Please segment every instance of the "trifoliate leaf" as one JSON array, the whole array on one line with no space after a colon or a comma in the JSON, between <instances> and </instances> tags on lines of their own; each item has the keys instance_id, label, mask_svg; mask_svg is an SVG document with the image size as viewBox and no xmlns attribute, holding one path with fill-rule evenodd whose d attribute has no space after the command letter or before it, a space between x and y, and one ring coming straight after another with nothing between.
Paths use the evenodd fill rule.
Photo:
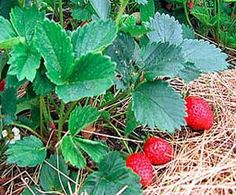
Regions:
<instances>
[{"instance_id":1,"label":"trifoliate leaf","mask_svg":"<svg viewBox=\"0 0 236 195\"><path fill-rule=\"evenodd\" d=\"M180 23L173 17L170 16L166 14L161 14L157 12L153 19L151 19L149 24L148 25L149 28L154 31L147 34L151 42L163 42L161 43L169 42L169 43L178 45L179 44L183 41L182 32L182 27Z\"/></svg>"},{"instance_id":2,"label":"trifoliate leaf","mask_svg":"<svg viewBox=\"0 0 236 195\"><path fill-rule=\"evenodd\" d=\"M100 115L96 108L94 108L90 106L83 107L79 106L77 106L71 114L69 120L69 130L72 136L76 135L77 134L84 128L97 120Z\"/></svg>"},{"instance_id":3,"label":"trifoliate leaf","mask_svg":"<svg viewBox=\"0 0 236 195\"><path fill-rule=\"evenodd\" d=\"M144 71L145 75L149 75L147 76L151 79L153 79L160 76L166 76L173 77L177 75L182 68L183 70L185 61L181 52L181 46L171 45L168 43L160 43L162 42L157 43L153 42L153 43L147 45L141 52L141 63L143 63L144 64L140 66Z\"/></svg>"},{"instance_id":4,"label":"trifoliate leaf","mask_svg":"<svg viewBox=\"0 0 236 195\"><path fill-rule=\"evenodd\" d=\"M68 184L68 179L69 178L65 177L69 175L69 172L68 167L65 162L61 156L52 155L49 159L45 160L48 162L46 163L44 163L41 169L40 176L40 184L45 191L58 191L63 192L63 189L67 188Z\"/></svg>"},{"instance_id":5,"label":"trifoliate leaf","mask_svg":"<svg viewBox=\"0 0 236 195\"><path fill-rule=\"evenodd\" d=\"M15 163L20 167L34 167L37 165L42 163L46 157L46 149L40 139L34 136L27 136L29 137L24 137L23 139L18 141L13 145L9 145L9 147L6 152L7 157L8 155L7 162L8 164L12 164Z\"/></svg>"},{"instance_id":6,"label":"trifoliate leaf","mask_svg":"<svg viewBox=\"0 0 236 195\"><path fill-rule=\"evenodd\" d=\"M111 62L109 58L102 55L98 53L94 54L90 53L84 56L83 56L78 60L75 63L73 71L67 81L67 84L59 86L57 86L56 91L57 95L65 102L74 101L84 97L90 97L98 95L103 94L112 86L114 80L115 74L115 64Z\"/></svg>"},{"instance_id":7,"label":"trifoliate leaf","mask_svg":"<svg viewBox=\"0 0 236 195\"><path fill-rule=\"evenodd\" d=\"M72 40L73 48L75 55L76 58L78 58L82 55L86 54L93 51L98 51L106 47L111 44L116 37L117 32L117 28L114 22L110 20L102 21L103 20L99 20L90 23L81 28L79 28L75 31L73 32L72 36Z\"/></svg>"},{"instance_id":8,"label":"trifoliate leaf","mask_svg":"<svg viewBox=\"0 0 236 195\"><path fill-rule=\"evenodd\" d=\"M94 162L99 163L102 157L107 153L108 153L108 147L104 144L102 142L89 140L87 139L78 138L76 137L75 139L77 143L78 143L80 148L87 153Z\"/></svg>"},{"instance_id":9,"label":"trifoliate leaf","mask_svg":"<svg viewBox=\"0 0 236 195\"><path fill-rule=\"evenodd\" d=\"M151 129L156 127L161 130L166 131L173 133L175 129L179 129L181 125L185 124L184 116L185 118L185 107L184 102L178 93L173 90L168 84L167 82L158 80L157 81L144 83L135 89L132 95L133 99L133 110L135 114L136 119L144 125L148 125Z\"/></svg>"},{"instance_id":10,"label":"trifoliate leaf","mask_svg":"<svg viewBox=\"0 0 236 195\"><path fill-rule=\"evenodd\" d=\"M99 17L99 18L103 19L107 19L109 16L110 11L111 7L111 5L110 0L89 0L90 4L94 7L93 8L96 12Z\"/></svg>"},{"instance_id":11,"label":"trifoliate leaf","mask_svg":"<svg viewBox=\"0 0 236 195\"><path fill-rule=\"evenodd\" d=\"M36 26L38 22L43 21L44 17L44 13L40 12L36 6L31 6L33 7L24 8L16 7L12 10L10 15L11 21L18 35L24 37L29 41L32 40L35 30L35 26Z\"/></svg>"},{"instance_id":12,"label":"trifoliate leaf","mask_svg":"<svg viewBox=\"0 0 236 195\"><path fill-rule=\"evenodd\" d=\"M62 85L66 79L70 76L72 70L73 60L72 45L71 47L70 39L67 35L66 33L60 25L50 21L46 20L45 21L37 25L36 29L35 38L35 45L40 53L43 57L45 61L45 65L47 70L47 75L52 82L58 85Z\"/></svg>"},{"instance_id":13,"label":"trifoliate leaf","mask_svg":"<svg viewBox=\"0 0 236 195\"><path fill-rule=\"evenodd\" d=\"M201 71L210 73L211 72L223 70L227 68L228 64L226 61L227 56L224 52L223 54L220 49L215 47L214 45L209 43L209 42L201 40L184 40L184 41L181 45L183 54L185 59L189 62L194 64L194 66L195 66L201 70Z\"/></svg>"},{"instance_id":14,"label":"trifoliate leaf","mask_svg":"<svg viewBox=\"0 0 236 195\"><path fill-rule=\"evenodd\" d=\"M19 44L14 47L13 48L10 54L11 54L11 56L9 60L9 64L11 65L8 74L11 75L16 75L18 80L20 81L26 78L28 80L32 82L34 79L36 75L36 72L40 65L40 61L41 57L37 50L31 45L30 46L25 44Z\"/></svg>"},{"instance_id":15,"label":"trifoliate leaf","mask_svg":"<svg viewBox=\"0 0 236 195\"><path fill-rule=\"evenodd\" d=\"M70 136L65 136L62 140L60 147L61 147L62 153L64 158L66 162L68 162L72 165L78 168L82 168L86 166L86 161L81 152L78 144L74 138Z\"/></svg>"},{"instance_id":16,"label":"trifoliate leaf","mask_svg":"<svg viewBox=\"0 0 236 195\"><path fill-rule=\"evenodd\" d=\"M3 116L3 124L7 125L8 124L12 123L16 118L17 100L17 96L16 89L13 87L7 87L1 95L1 113Z\"/></svg>"},{"instance_id":17,"label":"trifoliate leaf","mask_svg":"<svg viewBox=\"0 0 236 195\"><path fill-rule=\"evenodd\" d=\"M96 171L89 175L82 186L81 193L83 192L88 194L97 195L115 195L123 189L122 195L138 195L142 193L141 186L139 182L140 178L130 169L126 167L125 161L118 152L111 152L107 154L103 157L103 158L98 165L98 171Z\"/></svg>"}]
</instances>

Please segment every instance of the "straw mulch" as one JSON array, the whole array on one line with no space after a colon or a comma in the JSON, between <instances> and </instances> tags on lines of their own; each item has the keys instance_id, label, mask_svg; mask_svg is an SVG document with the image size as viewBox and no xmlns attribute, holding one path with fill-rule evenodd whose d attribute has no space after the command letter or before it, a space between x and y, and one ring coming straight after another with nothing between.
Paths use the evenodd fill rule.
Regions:
<instances>
[{"instance_id":1,"label":"straw mulch","mask_svg":"<svg viewBox=\"0 0 236 195\"><path fill-rule=\"evenodd\" d=\"M197 95L205 98L211 105L214 110L215 118L214 126L210 131L200 132L194 132L187 128L177 133L174 137L175 153L173 161L163 166L156 166L155 169L156 182L152 186L145 190L144 194L185 195L204 195L212 194L211 195L221 194L220 195L236 194L236 69L231 69L223 72L206 75L191 83L183 88L184 92L188 91L192 95Z\"/></svg>"}]
</instances>

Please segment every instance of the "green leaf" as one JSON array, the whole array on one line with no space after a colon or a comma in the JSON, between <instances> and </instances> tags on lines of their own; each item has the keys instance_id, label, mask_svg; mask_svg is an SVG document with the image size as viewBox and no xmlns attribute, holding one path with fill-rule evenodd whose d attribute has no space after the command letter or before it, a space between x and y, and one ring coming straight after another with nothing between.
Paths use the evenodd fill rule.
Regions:
<instances>
[{"instance_id":1,"label":"green leaf","mask_svg":"<svg viewBox=\"0 0 236 195\"><path fill-rule=\"evenodd\" d=\"M110 11L111 7L111 4L109 0L89 0L90 3L93 7L99 17L99 18L103 19L107 19L109 16Z\"/></svg>"},{"instance_id":2,"label":"green leaf","mask_svg":"<svg viewBox=\"0 0 236 195\"><path fill-rule=\"evenodd\" d=\"M146 4L148 3L148 0L135 0L136 3L145 5Z\"/></svg>"},{"instance_id":3,"label":"green leaf","mask_svg":"<svg viewBox=\"0 0 236 195\"><path fill-rule=\"evenodd\" d=\"M11 21L18 35L24 37L29 41L32 40L35 30L35 26L36 26L38 22L43 21L44 17L44 13L40 12L39 11L36 6L31 7L25 8L16 7L12 10L10 15Z\"/></svg>"},{"instance_id":4,"label":"green leaf","mask_svg":"<svg viewBox=\"0 0 236 195\"><path fill-rule=\"evenodd\" d=\"M74 69L72 73L68 79L67 84L59 86L57 86L56 91L57 95L65 102L74 101L84 97L92 97L98 95L103 94L112 86L115 75L115 64L111 62L109 58L102 55L98 53L94 54L90 53L82 57L75 62Z\"/></svg>"},{"instance_id":5,"label":"green leaf","mask_svg":"<svg viewBox=\"0 0 236 195\"><path fill-rule=\"evenodd\" d=\"M74 138L70 136L65 136L62 140L60 147L61 147L62 153L64 158L66 162L68 162L72 165L78 168L82 168L86 166L86 161L81 152L79 148L79 146Z\"/></svg>"},{"instance_id":6,"label":"green leaf","mask_svg":"<svg viewBox=\"0 0 236 195\"><path fill-rule=\"evenodd\" d=\"M166 14L161 14L157 12L153 19L151 19L149 24L148 27L153 30L153 31L147 34L151 42L163 42L161 43L169 42L169 43L178 45L179 44L183 41L182 32L182 27L180 23L173 17L170 16Z\"/></svg>"},{"instance_id":7,"label":"green leaf","mask_svg":"<svg viewBox=\"0 0 236 195\"><path fill-rule=\"evenodd\" d=\"M194 29L193 29L190 27L186 25L182 24L182 29L183 33L182 31L183 39L195 39L195 36Z\"/></svg>"},{"instance_id":8,"label":"green leaf","mask_svg":"<svg viewBox=\"0 0 236 195\"><path fill-rule=\"evenodd\" d=\"M83 107L79 106L77 106L71 114L69 120L69 130L72 136L76 135L77 134L83 129L89 125L94 122L98 119L100 115L96 108L94 108L90 106Z\"/></svg>"},{"instance_id":9,"label":"green leaf","mask_svg":"<svg viewBox=\"0 0 236 195\"><path fill-rule=\"evenodd\" d=\"M20 167L34 167L37 165L42 163L46 157L46 149L41 141L41 140L34 136L27 136L29 137L24 137L23 139L18 141L13 145L9 145L9 147L6 152L7 157L8 155L7 162L8 164L12 164L15 163Z\"/></svg>"},{"instance_id":10,"label":"green leaf","mask_svg":"<svg viewBox=\"0 0 236 195\"><path fill-rule=\"evenodd\" d=\"M110 20L103 21L101 20L97 20L99 21L91 22L83 27L78 29L72 33L72 40L73 48L75 55L76 58L79 58L81 56L93 51L98 51L106 47L111 44L116 37L117 32L117 28L114 22Z\"/></svg>"},{"instance_id":11,"label":"green leaf","mask_svg":"<svg viewBox=\"0 0 236 195\"><path fill-rule=\"evenodd\" d=\"M136 129L139 124L136 119L134 113L132 109L132 103L129 103L129 104L126 114L126 123L125 134L128 135Z\"/></svg>"},{"instance_id":12,"label":"green leaf","mask_svg":"<svg viewBox=\"0 0 236 195\"><path fill-rule=\"evenodd\" d=\"M14 46L20 43L24 43L25 42L24 38L20 37L12 37L14 38L10 38L4 41L0 42L0 49L10 49Z\"/></svg>"},{"instance_id":13,"label":"green leaf","mask_svg":"<svg viewBox=\"0 0 236 195\"><path fill-rule=\"evenodd\" d=\"M118 37L115 40L112 45L108 47L107 51L107 55L111 56L111 60L117 63L116 69L116 73L117 71L119 77L115 78L119 81L123 83L124 88L128 87L129 84L131 80L132 64L136 59L139 52L139 47L137 43L135 42L133 38L128 35L123 33L119 33Z\"/></svg>"},{"instance_id":14,"label":"green leaf","mask_svg":"<svg viewBox=\"0 0 236 195\"><path fill-rule=\"evenodd\" d=\"M193 6L195 7L191 10L191 14L197 18L202 24L206 25L210 25L211 16L209 12L208 13L208 8L203 6L204 7L197 6Z\"/></svg>"},{"instance_id":15,"label":"green leaf","mask_svg":"<svg viewBox=\"0 0 236 195\"><path fill-rule=\"evenodd\" d=\"M32 82L34 79L36 75L36 72L40 65L40 61L41 57L37 50L31 45L19 44L14 47L13 48L10 54L11 54L11 56L9 60L9 64L11 64L10 69L8 73L10 75L16 75L18 80L20 81L26 78L28 80Z\"/></svg>"},{"instance_id":16,"label":"green leaf","mask_svg":"<svg viewBox=\"0 0 236 195\"><path fill-rule=\"evenodd\" d=\"M29 185L31 186L27 186L21 194L22 195L41 195L41 192L38 191L36 186L34 185ZM33 191L34 194L32 194Z\"/></svg>"},{"instance_id":17,"label":"green leaf","mask_svg":"<svg viewBox=\"0 0 236 195\"><path fill-rule=\"evenodd\" d=\"M135 15L134 14L132 15L127 16L129 17L124 17L124 22L123 20L122 25L119 30L126 33L131 35L133 37L138 37L142 36L148 32L152 31L147 27L143 25L138 25L136 24L136 20L137 20Z\"/></svg>"},{"instance_id":18,"label":"green leaf","mask_svg":"<svg viewBox=\"0 0 236 195\"><path fill-rule=\"evenodd\" d=\"M184 121L185 113L185 107L184 102L178 93L173 90L166 81L156 80L158 81L144 83L137 88L132 94L133 100L133 110L135 114L136 119L144 125L148 125L151 129L156 127L161 130L165 130L171 133L173 133L175 129L179 129L181 125L185 125L185 119Z\"/></svg>"},{"instance_id":19,"label":"green leaf","mask_svg":"<svg viewBox=\"0 0 236 195\"><path fill-rule=\"evenodd\" d=\"M227 68L228 64L226 61L227 56L224 52L223 54L220 49L215 47L215 45L209 43L209 42L201 40L184 40L184 41L181 46L182 46L182 50L184 57L188 62L192 63L198 68L202 71L205 72L211 73L211 72L223 70Z\"/></svg>"},{"instance_id":20,"label":"green leaf","mask_svg":"<svg viewBox=\"0 0 236 195\"><path fill-rule=\"evenodd\" d=\"M12 87L7 87L2 94L1 101L1 113L3 116L3 123L6 125L11 123L15 120L16 116L16 110L17 98L16 89Z\"/></svg>"},{"instance_id":21,"label":"green leaf","mask_svg":"<svg viewBox=\"0 0 236 195\"><path fill-rule=\"evenodd\" d=\"M19 4L18 0L1 0L0 3L0 15L7 19L9 19L9 14L12 8L19 5Z\"/></svg>"},{"instance_id":22,"label":"green leaf","mask_svg":"<svg viewBox=\"0 0 236 195\"><path fill-rule=\"evenodd\" d=\"M153 79L157 77L164 76L173 77L177 75L182 68L183 70L185 61L181 52L181 46L171 45L168 43L160 43L162 42L157 43L153 42L154 43L149 44L143 49L142 50L140 55L141 57L141 63L144 64L140 67L144 70L144 72L149 78Z\"/></svg>"},{"instance_id":23,"label":"green leaf","mask_svg":"<svg viewBox=\"0 0 236 195\"><path fill-rule=\"evenodd\" d=\"M111 152L107 154L103 157L103 158L98 165L98 167L99 171L96 171L89 175L82 186L81 193L83 192L92 195L107 195L105 194L114 195L121 191L120 190L124 189L124 190L121 195L138 195L142 193L141 186L139 182L140 178L130 169L126 167L125 161L118 152Z\"/></svg>"},{"instance_id":24,"label":"green leaf","mask_svg":"<svg viewBox=\"0 0 236 195\"><path fill-rule=\"evenodd\" d=\"M94 162L99 163L102 157L107 153L108 153L108 147L104 144L98 141L94 141L80 138L75 138L75 139L79 145L80 148L87 153Z\"/></svg>"},{"instance_id":25,"label":"green leaf","mask_svg":"<svg viewBox=\"0 0 236 195\"><path fill-rule=\"evenodd\" d=\"M33 88L36 94L39 95L46 95L54 90L55 86L54 84L50 82L50 81L46 76L45 71L44 69L46 68L41 68L37 71L36 76L33 82Z\"/></svg>"},{"instance_id":26,"label":"green leaf","mask_svg":"<svg viewBox=\"0 0 236 195\"><path fill-rule=\"evenodd\" d=\"M72 17L75 19L82 21L91 20L91 16L92 14L88 9L84 9L79 7L80 8L73 9L72 12Z\"/></svg>"},{"instance_id":27,"label":"green leaf","mask_svg":"<svg viewBox=\"0 0 236 195\"><path fill-rule=\"evenodd\" d=\"M63 189L67 187L68 179L67 177L64 177L69 175L69 172L68 167L65 162L61 156L52 155L47 161L47 163L44 163L41 169L40 176L40 184L45 191L58 191L63 192Z\"/></svg>"},{"instance_id":28,"label":"green leaf","mask_svg":"<svg viewBox=\"0 0 236 195\"><path fill-rule=\"evenodd\" d=\"M187 63L183 66L186 67L179 72L179 77L185 81L185 82L189 82L194 80L198 78L200 76L201 72L199 69L194 66L195 65L191 63Z\"/></svg>"},{"instance_id":29,"label":"green leaf","mask_svg":"<svg viewBox=\"0 0 236 195\"><path fill-rule=\"evenodd\" d=\"M140 10L141 18L142 22L146 22L149 21L150 17L153 17L155 13L155 4L154 0L148 0L147 4L143 5L140 6Z\"/></svg>"},{"instance_id":30,"label":"green leaf","mask_svg":"<svg viewBox=\"0 0 236 195\"><path fill-rule=\"evenodd\" d=\"M72 47L70 42L70 38L68 37L66 33L60 25L50 21L46 20L45 21L36 26L35 41L35 45L43 57L46 63L45 64L47 71L47 75L50 80L54 83L58 85L60 85L64 84L64 82L70 75L72 71L73 60L73 56Z\"/></svg>"},{"instance_id":31,"label":"green leaf","mask_svg":"<svg viewBox=\"0 0 236 195\"><path fill-rule=\"evenodd\" d=\"M6 19L1 16L0 17L0 29L5 29L0 31L0 49L3 48L7 49L8 48L9 48L17 42L17 43L21 42L19 40L19 38L16 38L16 34L13 28L12 27L12 26L7 19Z\"/></svg>"}]
</instances>

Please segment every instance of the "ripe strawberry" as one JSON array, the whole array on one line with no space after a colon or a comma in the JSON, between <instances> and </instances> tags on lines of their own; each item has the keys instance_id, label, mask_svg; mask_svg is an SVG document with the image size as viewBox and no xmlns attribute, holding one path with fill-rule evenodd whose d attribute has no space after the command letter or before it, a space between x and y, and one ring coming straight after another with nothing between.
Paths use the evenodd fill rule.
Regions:
<instances>
[{"instance_id":1,"label":"ripe strawberry","mask_svg":"<svg viewBox=\"0 0 236 195\"><path fill-rule=\"evenodd\" d=\"M214 115L208 103L202 98L194 96L190 96L186 98L185 99L187 110L186 109L187 114L187 118L186 116L185 118L187 125L191 127L195 130L209 130L213 125Z\"/></svg>"},{"instance_id":2,"label":"ripe strawberry","mask_svg":"<svg viewBox=\"0 0 236 195\"><path fill-rule=\"evenodd\" d=\"M137 174L141 177L141 181L140 181L143 186L147 186L151 184L152 182L153 174L153 170L152 165L148 158L142 153L134 153L130 155L129 155L127 159L126 160L126 166L130 168Z\"/></svg>"},{"instance_id":3,"label":"ripe strawberry","mask_svg":"<svg viewBox=\"0 0 236 195\"><path fill-rule=\"evenodd\" d=\"M146 142L144 145L144 152L147 157L148 157L152 164L156 165L165 164L172 160L173 153L173 149L172 145L165 140L161 138L155 137L150 137Z\"/></svg>"},{"instance_id":4,"label":"ripe strawberry","mask_svg":"<svg viewBox=\"0 0 236 195\"><path fill-rule=\"evenodd\" d=\"M1 92L5 90L5 80L1 80L0 83L0 90Z\"/></svg>"}]
</instances>

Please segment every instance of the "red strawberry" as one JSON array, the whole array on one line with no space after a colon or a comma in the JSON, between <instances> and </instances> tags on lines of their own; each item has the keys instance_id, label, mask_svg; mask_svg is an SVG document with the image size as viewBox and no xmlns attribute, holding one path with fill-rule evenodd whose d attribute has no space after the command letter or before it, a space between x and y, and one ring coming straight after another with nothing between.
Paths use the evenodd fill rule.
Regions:
<instances>
[{"instance_id":1,"label":"red strawberry","mask_svg":"<svg viewBox=\"0 0 236 195\"><path fill-rule=\"evenodd\" d=\"M56 126L54 122L52 120L50 123L50 128L53 130L57 129L56 128Z\"/></svg>"},{"instance_id":2,"label":"red strawberry","mask_svg":"<svg viewBox=\"0 0 236 195\"><path fill-rule=\"evenodd\" d=\"M194 2L191 2L191 1L187 3L187 5L189 9L193 9L194 7Z\"/></svg>"},{"instance_id":3,"label":"red strawberry","mask_svg":"<svg viewBox=\"0 0 236 195\"><path fill-rule=\"evenodd\" d=\"M137 174L141 177L141 181L140 181L143 186L147 186L151 184L152 182L153 174L153 170L152 165L148 158L142 153L134 153L130 155L129 155L127 159L126 160L126 166L130 168Z\"/></svg>"},{"instance_id":4,"label":"red strawberry","mask_svg":"<svg viewBox=\"0 0 236 195\"><path fill-rule=\"evenodd\" d=\"M1 92L5 90L5 80L1 80L0 83L0 90Z\"/></svg>"},{"instance_id":5,"label":"red strawberry","mask_svg":"<svg viewBox=\"0 0 236 195\"><path fill-rule=\"evenodd\" d=\"M172 145L165 140L161 138L155 137L150 137L146 142L144 145L144 152L147 157L148 157L152 164L156 165L165 164L172 160L173 153L173 149Z\"/></svg>"},{"instance_id":6,"label":"red strawberry","mask_svg":"<svg viewBox=\"0 0 236 195\"><path fill-rule=\"evenodd\" d=\"M214 116L210 106L209 105L203 98L194 96L190 96L186 98L185 99L187 110L186 109L187 115L187 117L185 118L187 125L191 127L195 130L208 130L213 126Z\"/></svg>"}]
</instances>

